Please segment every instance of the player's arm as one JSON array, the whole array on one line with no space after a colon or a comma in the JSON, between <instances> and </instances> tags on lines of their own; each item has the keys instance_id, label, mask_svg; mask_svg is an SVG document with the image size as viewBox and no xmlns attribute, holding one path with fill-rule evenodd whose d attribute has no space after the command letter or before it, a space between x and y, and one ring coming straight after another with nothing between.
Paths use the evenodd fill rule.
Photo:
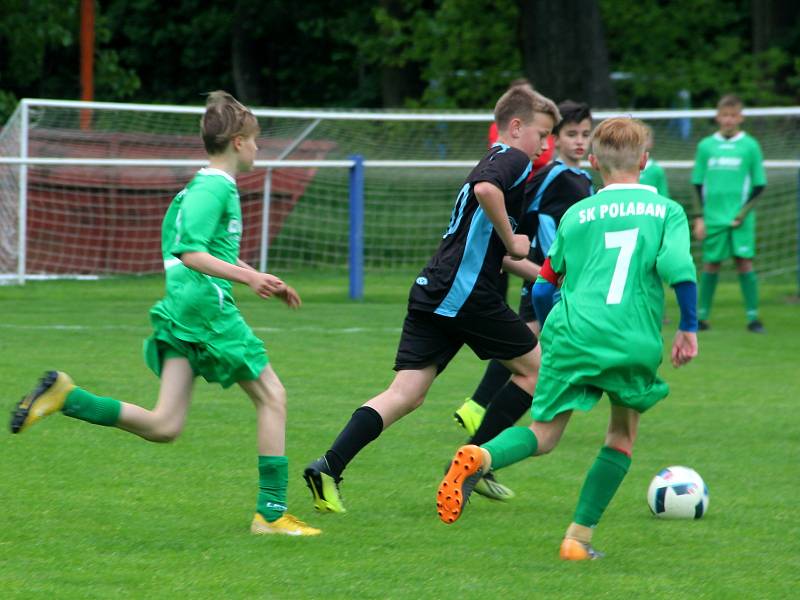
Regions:
<instances>
[{"instance_id":1,"label":"player's arm","mask_svg":"<svg viewBox=\"0 0 800 600\"><path fill-rule=\"evenodd\" d=\"M537 318L542 328L546 319L555 303L557 299L559 276L552 267L550 257L547 257L544 262L540 270L539 275L534 284L532 290L532 300Z\"/></svg>"},{"instance_id":2,"label":"player's arm","mask_svg":"<svg viewBox=\"0 0 800 600\"><path fill-rule=\"evenodd\" d=\"M535 281L539 274L540 266L529 259L515 260L507 256L503 260L502 270L518 276L528 281Z\"/></svg>"},{"instance_id":3,"label":"player's arm","mask_svg":"<svg viewBox=\"0 0 800 600\"><path fill-rule=\"evenodd\" d=\"M302 303L299 295L296 290L287 284L284 283L274 294L287 304L291 308L298 308ZM241 267L248 270L257 272L259 271L241 259L237 258L237 266Z\"/></svg>"},{"instance_id":4,"label":"player's arm","mask_svg":"<svg viewBox=\"0 0 800 600\"><path fill-rule=\"evenodd\" d=\"M263 298L268 298L281 292L287 287L283 281L273 275L258 272L253 269L231 264L216 257L205 251L190 251L180 253L179 257L185 266L202 273L227 280L246 284L258 295Z\"/></svg>"},{"instance_id":5,"label":"player's arm","mask_svg":"<svg viewBox=\"0 0 800 600\"><path fill-rule=\"evenodd\" d=\"M705 225L703 216L704 204L703 189L707 166L708 158L704 142L699 142L695 157L695 162L692 174L692 183L695 190L692 205L694 216L693 230L696 238L700 240L704 239L706 235Z\"/></svg>"},{"instance_id":6,"label":"player's arm","mask_svg":"<svg viewBox=\"0 0 800 600\"><path fill-rule=\"evenodd\" d=\"M680 311L680 323L674 339L671 354L671 361L674 367L679 367L687 363L697 355L698 349L696 332L698 328L697 309L697 284L693 281L683 281L672 285Z\"/></svg>"},{"instance_id":7,"label":"player's arm","mask_svg":"<svg viewBox=\"0 0 800 600\"><path fill-rule=\"evenodd\" d=\"M754 186L751 191L750 196L737 214L732 223L733 228L740 226L741 224L748 214L754 207L755 199L762 193L766 186L763 185L759 186Z\"/></svg>"},{"instance_id":8,"label":"player's arm","mask_svg":"<svg viewBox=\"0 0 800 600\"><path fill-rule=\"evenodd\" d=\"M656 259L656 266L659 276L674 289L681 316L679 326L674 339L671 354L671 362L676 368L687 363L696 356L698 351L696 332L698 327L697 312L697 300L696 269L690 251L690 243L687 218L683 209L676 203L671 203L668 207L662 241Z\"/></svg>"},{"instance_id":9,"label":"player's arm","mask_svg":"<svg viewBox=\"0 0 800 600\"><path fill-rule=\"evenodd\" d=\"M530 245L528 236L515 234L511 226L505 206L505 196L502 190L494 184L487 181L479 181L473 189L478 202L483 209L512 259L520 260L527 257Z\"/></svg>"},{"instance_id":10,"label":"player's arm","mask_svg":"<svg viewBox=\"0 0 800 600\"><path fill-rule=\"evenodd\" d=\"M753 155L751 165L751 171L750 176L753 183L753 187L747 200L740 210L737 214L732 224L733 227L738 227L747 215L753 208L755 199L761 194L766 186L766 177L763 165L763 155L759 144L754 139Z\"/></svg>"}]
</instances>

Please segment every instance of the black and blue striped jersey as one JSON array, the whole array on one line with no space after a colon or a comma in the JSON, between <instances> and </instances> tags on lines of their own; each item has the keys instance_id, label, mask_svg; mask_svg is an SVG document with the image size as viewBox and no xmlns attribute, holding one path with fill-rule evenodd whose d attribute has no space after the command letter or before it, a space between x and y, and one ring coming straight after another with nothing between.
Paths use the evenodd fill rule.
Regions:
<instances>
[{"instance_id":1,"label":"black and blue striped jersey","mask_svg":"<svg viewBox=\"0 0 800 600\"><path fill-rule=\"evenodd\" d=\"M561 218L572 205L594 193L591 175L582 169L569 167L559 160L555 160L537 173L526 186L525 195L527 206L523 215L518 232L527 235L531 238L531 249L529 253L529 259L538 265L542 264L554 240Z\"/></svg>"},{"instance_id":2,"label":"black and blue striped jersey","mask_svg":"<svg viewBox=\"0 0 800 600\"><path fill-rule=\"evenodd\" d=\"M448 226L437 251L417 278L409 293L409 309L423 310L448 317L459 315L493 312L505 306L505 300L498 290L498 281L506 248L475 196L474 188L477 183L485 181L491 183L503 191L505 198L505 206L513 229L515 230L524 210L524 184L532 167L528 157L518 149L499 143L492 146L486 155L470 173L458 193Z\"/></svg>"}]
</instances>

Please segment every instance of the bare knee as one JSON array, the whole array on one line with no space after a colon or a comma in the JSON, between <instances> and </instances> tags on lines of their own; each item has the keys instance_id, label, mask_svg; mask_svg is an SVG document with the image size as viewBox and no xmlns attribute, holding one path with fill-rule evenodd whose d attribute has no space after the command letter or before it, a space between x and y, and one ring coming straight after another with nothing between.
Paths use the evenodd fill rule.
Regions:
<instances>
[{"instance_id":1,"label":"bare knee","mask_svg":"<svg viewBox=\"0 0 800 600\"><path fill-rule=\"evenodd\" d=\"M143 437L149 441L160 443L169 443L174 441L182 434L183 424L169 421L163 421L155 424L149 431L143 432Z\"/></svg>"},{"instance_id":2,"label":"bare knee","mask_svg":"<svg viewBox=\"0 0 800 600\"><path fill-rule=\"evenodd\" d=\"M395 380L390 386L388 390L391 395L393 403L397 406L405 409L406 414L420 407L424 403L425 395L418 394L417 390L410 386Z\"/></svg>"},{"instance_id":3,"label":"bare knee","mask_svg":"<svg viewBox=\"0 0 800 600\"><path fill-rule=\"evenodd\" d=\"M254 403L259 407L269 408L271 412L278 412L282 414L286 414L287 398L286 388L278 381L274 381L268 386L262 389L258 395L253 398Z\"/></svg>"}]
</instances>

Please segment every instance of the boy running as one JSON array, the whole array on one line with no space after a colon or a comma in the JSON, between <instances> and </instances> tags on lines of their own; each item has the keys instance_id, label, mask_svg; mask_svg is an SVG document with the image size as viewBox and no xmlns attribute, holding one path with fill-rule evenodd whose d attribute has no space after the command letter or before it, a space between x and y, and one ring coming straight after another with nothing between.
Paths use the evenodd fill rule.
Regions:
<instances>
[{"instance_id":1,"label":"boy running","mask_svg":"<svg viewBox=\"0 0 800 600\"><path fill-rule=\"evenodd\" d=\"M304 476L318 511L345 512L338 487L344 468L361 450L393 423L421 405L430 386L465 343L482 359L498 359L512 372L511 379L498 394L529 401L535 385L540 355L535 336L498 292L497 282L505 254L517 260L527 257L530 244L529 237L514 232L523 210L524 184L531 168L531 160L538 156L550 131L559 120L558 110L552 102L526 87L510 88L498 101L493 112L500 132L498 141L471 172L457 195L450 221L438 250L417 278L410 291L408 308L395 361L396 375L389 388L356 410L329 450L305 469Z\"/></svg>"},{"instance_id":2,"label":"boy running","mask_svg":"<svg viewBox=\"0 0 800 600\"><path fill-rule=\"evenodd\" d=\"M503 269L523 278L518 314L537 336L540 328L532 302L531 289L546 255L555 237L556 230L563 215L572 205L593 193L591 175L579 167L587 155L592 124L590 108L587 104L567 100L557 105L562 118L553 131L558 158L536 174L526 187L526 209L518 230L532 239L528 259L521 261L504 260ZM481 381L473 394L455 413L454 418L472 436L469 443L479 445L490 440L507 427L511 426L530 409L530 400L514 404L504 404L500 398L493 399L512 374L499 361L491 360L488 365ZM487 473L475 489L477 493L498 500L506 500L514 496L513 491L497 482L492 473Z\"/></svg>"},{"instance_id":3,"label":"boy running","mask_svg":"<svg viewBox=\"0 0 800 600\"><path fill-rule=\"evenodd\" d=\"M201 126L202 138L209 157L209 167L200 170L169 206L162 225L162 250L166 279L166 296L149 311L154 333L144 344L145 363L161 380L158 400L153 411L108 397L99 396L74 385L69 375L55 371L46 372L37 387L17 404L11 422L12 433L19 433L46 416L60 410L68 416L99 425L117 427L154 442L170 442L181 434L190 404L194 378L199 375L226 388L237 382L255 404L257 416L259 488L256 511L250 527L253 534L316 535L321 532L287 513L288 462L285 453L286 392L267 358L264 346L243 319L232 297L232 282L246 283L260 298L278 297L291 308L299 308L301 301L295 290L273 275L258 272L238 258L242 228L241 208L234 175L251 169L256 155L259 126L253 113L223 90L209 94Z\"/></svg>"},{"instance_id":4,"label":"boy running","mask_svg":"<svg viewBox=\"0 0 800 600\"><path fill-rule=\"evenodd\" d=\"M702 140L698 144L692 178L702 205L702 213L694 222L694 235L703 242L703 269L700 288L699 330L710 330L709 317L722 261L733 256L739 276L740 285L745 305L748 332L764 333L765 329L758 317L758 286L753 264L756 248L756 216L753 210L755 200L764 189L767 182L763 166L762 150L756 139L739 129L743 120L741 99L732 95L725 95L718 102L716 120L720 127L718 132Z\"/></svg>"},{"instance_id":5,"label":"boy running","mask_svg":"<svg viewBox=\"0 0 800 600\"><path fill-rule=\"evenodd\" d=\"M511 427L483 446L468 445L459 448L437 493L437 509L442 522L452 523L459 518L477 479L485 472L550 452L557 444L574 409L590 410L605 392L611 401L611 415L604 445L586 477L572 523L567 530L559 555L566 560L587 560L602 556L590 545L593 531L629 469L640 414L668 395L668 385L656 375L662 357L661 320L663 308L662 279L674 287L681 310L681 322L672 347L672 364L677 367L690 361L697 353L695 268L690 254L688 222L681 206L636 182L646 161L646 129L640 121L628 118L614 118L602 122L593 134L590 164L602 175L606 188L576 204L565 213L534 289L535 297L552 294L562 277L561 298L548 318L546 303L537 303L537 314L546 324L542 331L543 356L532 411L534 421L530 427Z\"/></svg>"}]
</instances>

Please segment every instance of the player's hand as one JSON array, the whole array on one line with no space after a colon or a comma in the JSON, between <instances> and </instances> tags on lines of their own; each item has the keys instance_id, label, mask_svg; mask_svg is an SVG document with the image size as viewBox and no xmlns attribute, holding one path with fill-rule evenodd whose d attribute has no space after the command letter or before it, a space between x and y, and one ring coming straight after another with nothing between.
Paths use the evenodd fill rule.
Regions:
<instances>
[{"instance_id":1,"label":"player's hand","mask_svg":"<svg viewBox=\"0 0 800 600\"><path fill-rule=\"evenodd\" d=\"M283 289L274 294L279 298L291 309L296 309L300 307L302 303L301 298L294 288L284 284Z\"/></svg>"},{"instance_id":2,"label":"player's hand","mask_svg":"<svg viewBox=\"0 0 800 600\"><path fill-rule=\"evenodd\" d=\"M511 247L507 247L507 251L510 257L514 260L520 260L527 258L530 248L530 240L527 235L519 234L513 234Z\"/></svg>"},{"instance_id":3,"label":"player's hand","mask_svg":"<svg viewBox=\"0 0 800 600\"><path fill-rule=\"evenodd\" d=\"M693 229L695 237L700 241L704 240L706 237L706 229L703 217L699 217L695 219Z\"/></svg>"},{"instance_id":4,"label":"player's hand","mask_svg":"<svg viewBox=\"0 0 800 600\"><path fill-rule=\"evenodd\" d=\"M674 367L677 368L690 362L698 353L697 336L695 332L689 332L678 330L676 333L671 352L671 361Z\"/></svg>"},{"instance_id":5,"label":"player's hand","mask_svg":"<svg viewBox=\"0 0 800 600\"><path fill-rule=\"evenodd\" d=\"M287 287L285 283L279 278L273 275L267 273L253 272L250 282L248 282L249 287L260 297L266 299L279 293Z\"/></svg>"},{"instance_id":6,"label":"player's hand","mask_svg":"<svg viewBox=\"0 0 800 600\"><path fill-rule=\"evenodd\" d=\"M731 227L734 228L738 228L742 223L742 219L738 218L735 218L731 223Z\"/></svg>"}]
</instances>

